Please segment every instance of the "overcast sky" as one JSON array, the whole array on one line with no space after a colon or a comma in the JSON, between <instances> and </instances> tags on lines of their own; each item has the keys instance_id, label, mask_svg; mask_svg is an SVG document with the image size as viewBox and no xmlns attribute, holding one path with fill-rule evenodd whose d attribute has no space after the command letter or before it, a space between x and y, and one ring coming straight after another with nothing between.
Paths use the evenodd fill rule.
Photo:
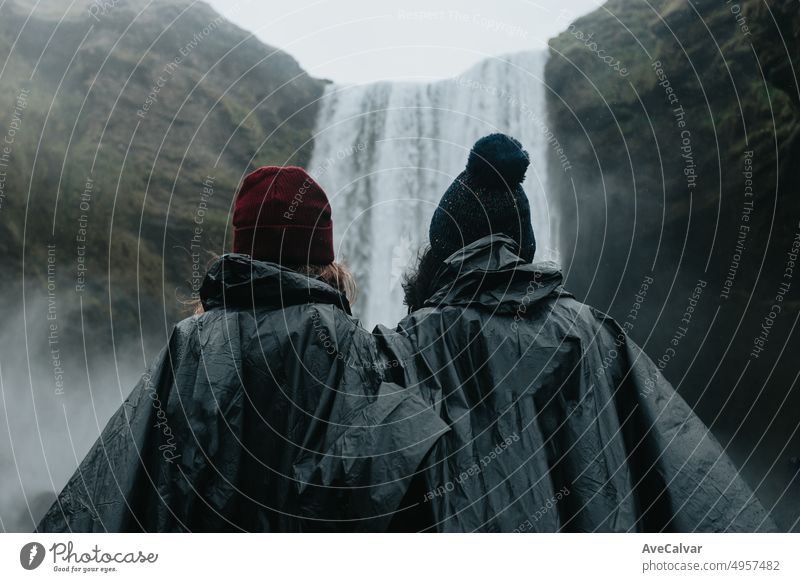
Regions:
<instances>
[{"instance_id":1,"label":"overcast sky","mask_svg":"<svg viewBox=\"0 0 800 582\"><path fill-rule=\"evenodd\" d=\"M267 43L285 50L295 57L312 75L340 82L364 82L385 79L428 79L454 76L483 58L519 51L546 47L547 40L561 31L575 18L603 4L600 0L406 0L388 2L382 0L206 0L221 14Z\"/></svg>"}]
</instances>

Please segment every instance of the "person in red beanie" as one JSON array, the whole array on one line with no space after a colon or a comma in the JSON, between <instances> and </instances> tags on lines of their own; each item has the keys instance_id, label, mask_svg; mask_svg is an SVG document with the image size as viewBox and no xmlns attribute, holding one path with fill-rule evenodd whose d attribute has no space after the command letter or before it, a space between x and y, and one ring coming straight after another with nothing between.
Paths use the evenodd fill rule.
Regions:
<instances>
[{"instance_id":1,"label":"person in red beanie","mask_svg":"<svg viewBox=\"0 0 800 582\"><path fill-rule=\"evenodd\" d=\"M333 228L330 205L324 191L306 171L298 167L281 167L270 166L257 169L245 178L235 200L233 216L233 252L248 255L255 259L275 263L318 278L344 294L350 303L354 302L357 287L350 271L342 264L334 261Z\"/></svg>"},{"instance_id":2,"label":"person in red beanie","mask_svg":"<svg viewBox=\"0 0 800 582\"><path fill-rule=\"evenodd\" d=\"M374 339L348 312L355 285L346 269L334 261L331 210L324 190L301 168L264 167L246 176L235 199L233 251L213 262L199 291L203 310L176 325L169 343L110 422L37 528L40 532L149 531L385 531L433 443L448 429L419 395L383 381L385 366Z\"/></svg>"}]
</instances>

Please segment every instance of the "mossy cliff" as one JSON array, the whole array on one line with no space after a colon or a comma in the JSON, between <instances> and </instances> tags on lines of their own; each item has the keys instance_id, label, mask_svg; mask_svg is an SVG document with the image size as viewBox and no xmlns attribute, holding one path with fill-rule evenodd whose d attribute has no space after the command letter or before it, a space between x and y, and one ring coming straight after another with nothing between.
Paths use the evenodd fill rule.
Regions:
<instances>
[{"instance_id":1,"label":"mossy cliff","mask_svg":"<svg viewBox=\"0 0 800 582\"><path fill-rule=\"evenodd\" d=\"M0 480L0 529L29 532L94 439L108 416L119 406L167 338L174 323L192 311L180 302L191 299L211 256L230 247L229 212L237 184L245 173L261 164L305 164L309 161L318 100L326 83L309 77L293 58L264 44L219 16L207 5L189 0L17 1L0 2L0 269L3 276L0 285L0 366L5 394L0 459L6 477Z\"/></svg>"},{"instance_id":2,"label":"mossy cliff","mask_svg":"<svg viewBox=\"0 0 800 582\"><path fill-rule=\"evenodd\" d=\"M549 174L550 194L559 207L560 248L570 291L620 320L723 441L768 506L776 503L775 516L787 528L797 517L800 388L796 385L798 338L795 328L800 304L800 270L793 262L800 243L800 87L800 12L793 2L698 0L613 0L577 21L551 42L545 78L551 128L565 149L567 164L552 153Z\"/></svg>"},{"instance_id":3,"label":"mossy cliff","mask_svg":"<svg viewBox=\"0 0 800 582\"><path fill-rule=\"evenodd\" d=\"M161 337L181 314L181 299L190 299L197 272L202 273L212 253L223 252L232 196L242 175L260 164L305 164L309 160L318 99L326 83L309 77L291 56L265 45L221 17L205 4L180 0L80 2L64 17L65 3L53 1L18 0L0 6L0 99L0 132L16 127L5 170L0 221L0 255L6 284L24 280L29 304L47 296L47 268L52 254L57 304L61 315L76 311L81 300L88 330L108 330L112 318L121 331L161 327ZM7 305L20 299L20 286L6 287Z\"/></svg>"}]
</instances>

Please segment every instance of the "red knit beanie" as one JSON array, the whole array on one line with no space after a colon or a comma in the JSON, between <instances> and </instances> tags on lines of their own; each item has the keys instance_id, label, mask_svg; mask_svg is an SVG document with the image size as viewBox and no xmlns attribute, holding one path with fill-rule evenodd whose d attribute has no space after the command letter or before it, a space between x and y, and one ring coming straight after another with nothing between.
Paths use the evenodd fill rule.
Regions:
<instances>
[{"instance_id":1,"label":"red knit beanie","mask_svg":"<svg viewBox=\"0 0 800 582\"><path fill-rule=\"evenodd\" d=\"M300 167L270 167L258 168L246 177L236 197L233 215L234 234L233 239L234 252L251 255L254 259L288 265L327 265L334 261L333 238L333 229L330 206L325 191Z\"/></svg>"}]
</instances>

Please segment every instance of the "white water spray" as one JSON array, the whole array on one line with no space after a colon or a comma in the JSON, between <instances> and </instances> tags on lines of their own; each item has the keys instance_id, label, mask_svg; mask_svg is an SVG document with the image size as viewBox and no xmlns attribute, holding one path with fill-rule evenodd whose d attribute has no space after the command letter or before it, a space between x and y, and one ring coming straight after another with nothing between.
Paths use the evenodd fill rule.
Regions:
<instances>
[{"instance_id":1,"label":"white water spray","mask_svg":"<svg viewBox=\"0 0 800 582\"><path fill-rule=\"evenodd\" d=\"M379 322L393 327L405 313L401 285L403 273L414 265L418 249L427 242L429 222L439 200L450 183L464 169L471 146L482 136L496 132L505 132L519 139L532 157L524 187L530 199L533 223L537 240L537 260L557 258L551 225L555 222L545 194L546 125L543 74L546 52L528 52L484 61L456 78L428 83L406 82L382 82L364 85L329 85L321 104L310 171L328 193L333 208L337 257L352 268L359 284L360 298L354 309L368 329Z\"/></svg>"}]
</instances>

